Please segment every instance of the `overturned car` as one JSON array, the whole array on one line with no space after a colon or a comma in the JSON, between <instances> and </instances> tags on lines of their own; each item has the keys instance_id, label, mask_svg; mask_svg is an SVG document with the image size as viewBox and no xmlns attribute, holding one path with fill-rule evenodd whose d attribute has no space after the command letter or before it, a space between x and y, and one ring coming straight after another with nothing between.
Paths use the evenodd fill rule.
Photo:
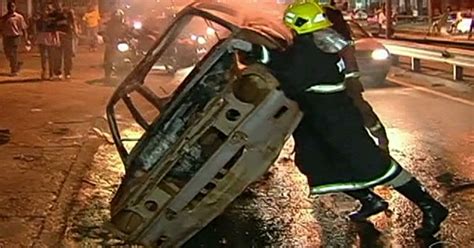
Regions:
<instances>
[{"instance_id":1,"label":"overturned car","mask_svg":"<svg viewBox=\"0 0 474 248\"><path fill-rule=\"evenodd\" d=\"M240 63L238 52L231 45L232 40L237 38L256 44L262 44L275 49L284 49L291 39L286 29L263 19L248 18L229 6L213 3L194 3L182 10L161 38L115 91L107 107L107 116L116 146L126 169L122 182L111 203L111 220L107 225L115 234L127 241L153 247L176 247L182 245L217 216L249 185L265 173L279 155L281 149L302 117L296 103L286 98L280 89L278 81L262 65ZM207 33L206 51L199 59L172 76L156 73L153 67L162 63L164 58L178 46L173 45L181 36L196 33ZM141 129L138 140L130 140L121 130L118 111L126 110L130 117Z\"/></svg>"}]
</instances>

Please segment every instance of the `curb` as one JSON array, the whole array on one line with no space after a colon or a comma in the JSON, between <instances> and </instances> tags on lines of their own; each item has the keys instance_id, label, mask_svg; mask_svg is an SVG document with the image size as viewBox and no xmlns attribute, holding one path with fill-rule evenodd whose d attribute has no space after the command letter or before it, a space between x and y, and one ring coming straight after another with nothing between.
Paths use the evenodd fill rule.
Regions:
<instances>
[{"instance_id":1,"label":"curb","mask_svg":"<svg viewBox=\"0 0 474 248\"><path fill-rule=\"evenodd\" d=\"M391 82L405 87L411 88L431 94L445 98L464 104L474 107L474 102L461 98L457 97L444 93L421 86L418 86L410 83L398 78L393 77L395 76L389 75L386 79Z\"/></svg>"},{"instance_id":2,"label":"curb","mask_svg":"<svg viewBox=\"0 0 474 248\"><path fill-rule=\"evenodd\" d=\"M66 230L68 217L78 193L82 183L82 179L90 168L94 155L97 151L100 145L104 143L103 139L94 135L89 134L83 143L76 158L74 163L72 163L70 170L64 182L54 207L50 211L38 236L38 239L34 241L33 247L61 247L61 242L64 236ZM103 127L105 122L104 118L98 117L92 121L92 125L88 130L89 133L94 127Z\"/></svg>"}]
</instances>

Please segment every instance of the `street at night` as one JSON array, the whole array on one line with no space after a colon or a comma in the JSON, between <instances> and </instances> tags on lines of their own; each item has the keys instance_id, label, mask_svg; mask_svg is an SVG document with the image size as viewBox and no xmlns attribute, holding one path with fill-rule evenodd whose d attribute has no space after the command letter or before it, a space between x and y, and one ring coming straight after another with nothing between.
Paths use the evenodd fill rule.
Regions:
<instances>
[{"instance_id":1,"label":"street at night","mask_svg":"<svg viewBox=\"0 0 474 248\"><path fill-rule=\"evenodd\" d=\"M332 8L310 2L291 2L248 1L266 10L259 13L226 1L215 1L166 3L133 0L101 1L0 1L0 43L4 49L0 53L0 241L0 247L183 247L187 248L262 247L329 248L338 247L455 248L474 247L474 43L471 36L474 23L473 5L468 1L442 0L334 1ZM352 44L331 15L338 12L344 14ZM360 82L364 86L363 97L371 106L361 106L353 92ZM353 169L352 162L358 160L378 163L358 166L366 170ZM381 120L369 125L371 112ZM25 38L27 23L35 26ZM362 196L352 193L367 191L371 194ZM381 22L381 16L397 13ZM303 80L312 81L301 89ZM385 3L394 7L387 11ZM314 72L325 77L308 75Z\"/></svg>"}]
</instances>

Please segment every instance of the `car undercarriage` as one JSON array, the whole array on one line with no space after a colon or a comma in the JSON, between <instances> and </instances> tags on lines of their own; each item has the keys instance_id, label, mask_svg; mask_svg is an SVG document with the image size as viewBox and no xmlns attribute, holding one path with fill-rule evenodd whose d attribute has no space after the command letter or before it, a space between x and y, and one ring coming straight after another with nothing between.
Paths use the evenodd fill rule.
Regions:
<instances>
[{"instance_id":1,"label":"car undercarriage","mask_svg":"<svg viewBox=\"0 0 474 248\"><path fill-rule=\"evenodd\" d=\"M107 109L109 123L117 148L126 168L126 173L111 205L111 221L106 225L120 237L130 242L152 247L176 247L183 244L222 212L248 186L262 176L274 162L283 146L302 117L296 103L288 99L278 87L279 83L265 67L256 63L243 65L238 54L230 45L232 39L242 39L255 44L263 44L277 48L283 44L280 36L248 26L231 23L210 12L228 10L217 4L204 4L200 3L188 7L181 12L162 38L117 89L111 99ZM166 51L166 47L177 37L184 26L190 25L195 18L203 18L207 29L211 27L220 34L207 54L180 80L168 79L175 82L176 88L168 97L161 97L154 92L157 85L164 84L163 80L154 80L148 85L145 75L153 73L152 67ZM117 123L116 113L118 102L123 102L136 123L144 129L144 133L129 152L126 148ZM160 113L151 121L147 121L137 103L129 95L138 93Z\"/></svg>"}]
</instances>

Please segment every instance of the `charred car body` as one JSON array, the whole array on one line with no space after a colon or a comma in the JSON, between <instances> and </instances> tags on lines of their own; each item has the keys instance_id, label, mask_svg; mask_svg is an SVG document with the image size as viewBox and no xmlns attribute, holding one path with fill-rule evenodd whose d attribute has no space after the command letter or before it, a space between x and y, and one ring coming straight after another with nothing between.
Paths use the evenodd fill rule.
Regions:
<instances>
[{"instance_id":1,"label":"charred car body","mask_svg":"<svg viewBox=\"0 0 474 248\"><path fill-rule=\"evenodd\" d=\"M195 3L182 10L175 20L155 45L127 77L113 95L107 108L108 121L118 150L127 171L111 204L111 220L108 227L120 237L130 242L156 247L179 247L217 216L251 183L263 175L278 156L286 140L292 133L302 116L296 103L286 98L278 86L278 82L263 66L256 64L243 65L230 44L236 38L282 50L291 39L286 30L268 21L250 19L243 16L233 8L215 3ZM160 64L181 34L189 33L189 29L206 32L210 27L214 31L207 39L207 51L183 75L163 77L155 74L153 68L156 64ZM124 144L127 140L119 126L117 114L120 106L125 106L133 120L143 129L143 133L132 148ZM158 114L146 117L150 111ZM167 94L163 93L163 87L167 87ZM140 108L145 101L147 107Z\"/></svg>"}]
</instances>

